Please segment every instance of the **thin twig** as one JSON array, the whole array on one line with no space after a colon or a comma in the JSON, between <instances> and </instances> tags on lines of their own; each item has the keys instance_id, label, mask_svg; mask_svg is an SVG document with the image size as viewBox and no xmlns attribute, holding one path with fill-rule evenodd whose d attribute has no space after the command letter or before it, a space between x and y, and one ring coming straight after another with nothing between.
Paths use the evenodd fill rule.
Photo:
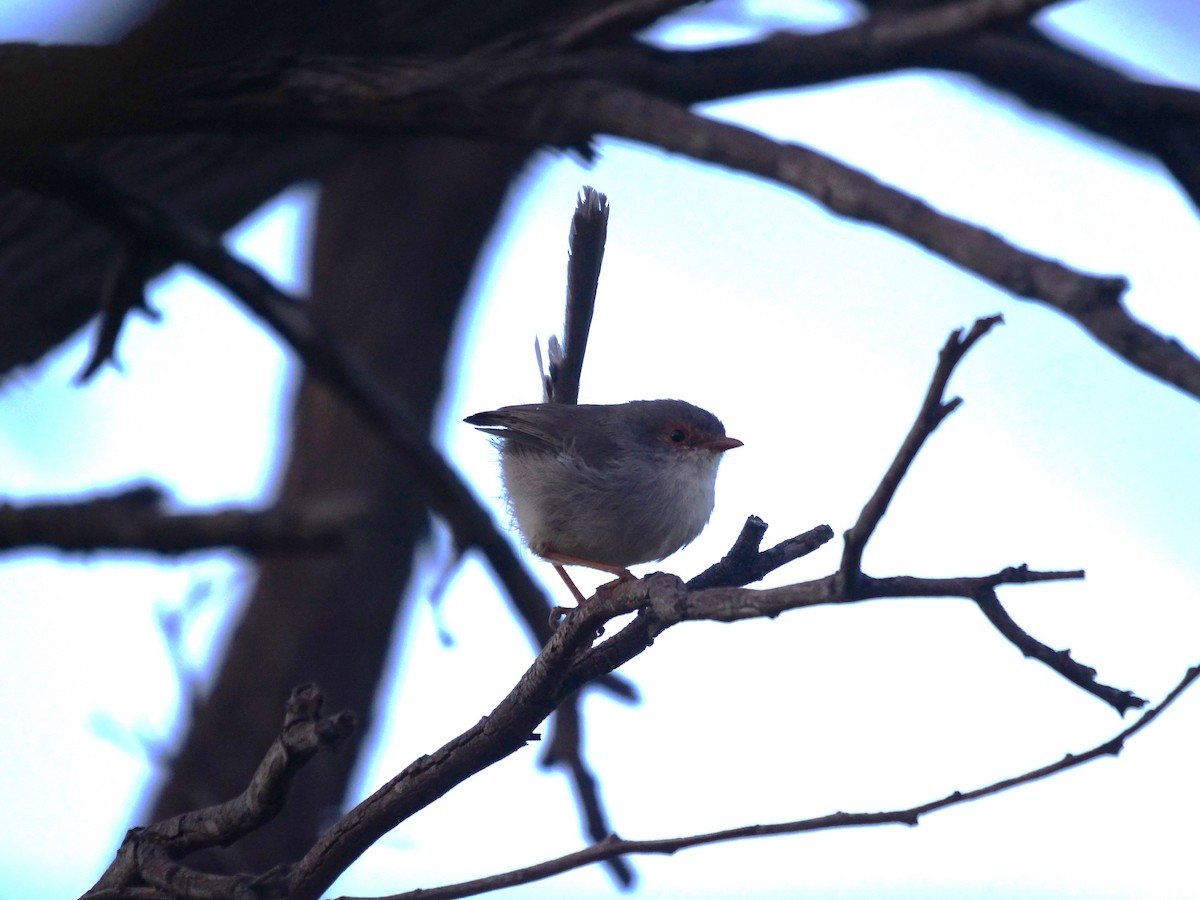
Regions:
<instances>
[{"instance_id":1,"label":"thin twig","mask_svg":"<svg viewBox=\"0 0 1200 900\"><path fill-rule=\"evenodd\" d=\"M991 38L997 26L1009 26L1063 0L960 0L919 7L886 10L845 26L815 33L785 30L773 32L756 41L683 50L651 48L631 42L587 53L583 72L688 105L771 91L788 90L911 68L915 61L942 52L951 52L982 33ZM1176 103L1200 107L1200 93L1180 92L1193 94L1190 100L1175 98Z\"/></svg>"},{"instance_id":2,"label":"thin twig","mask_svg":"<svg viewBox=\"0 0 1200 900\"><path fill-rule=\"evenodd\" d=\"M820 525L802 534L792 537L765 551L759 549L768 526L758 516L750 516L731 548L722 559L688 581L687 587L693 590L710 587L727 586L743 586L760 580L772 571L819 548L832 539L834 533L828 525Z\"/></svg>"},{"instance_id":3,"label":"thin twig","mask_svg":"<svg viewBox=\"0 0 1200 900\"><path fill-rule=\"evenodd\" d=\"M102 288L99 322L92 350L77 379L78 383L87 383L106 362L119 368L116 352L118 340L124 324L131 312L137 310L156 320L161 316L149 306L146 296L146 283L155 270L156 262L143 247L124 241L113 261Z\"/></svg>"},{"instance_id":4,"label":"thin twig","mask_svg":"<svg viewBox=\"0 0 1200 900\"><path fill-rule=\"evenodd\" d=\"M862 573L861 562L864 549L886 511L898 487L922 446L946 417L961 404L961 397L943 403L943 396L950 377L957 365L974 344L1003 319L999 315L977 319L964 339L962 329L953 330L940 352L934 375L915 421L899 450L875 491L862 510L854 526L845 533L843 554L839 574L842 590L848 597L853 596Z\"/></svg>"},{"instance_id":5,"label":"thin twig","mask_svg":"<svg viewBox=\"0 0 1200 900\"><path fill-rule=\"evenodd\" d=\"M1042 662L1082 689L1102 699L1122 715L1128 710L1144 707L1146 700L1129 691L1098 683L1096 670L1074 660L1069 649L1055 650L1034 638L1017 625L1001 604L993 588L981 588L973 599L995 629L1017 647L1025 656Z\"/></svg>"},{"instance_id":6,"label":"thin twig","mask_svg":"<svg viewBox=\"0 0 1200 900\"><path fill-rule=\"evenodd\" d=\"M918 825L922 816L1041 780L1101 757L1118 755L1128 739L1145 728L1176 700L1200 675L1199 666L1188 669L1183 678L1159 704L1145 713L1133 724L1108 740L1078 754L1067 754L1058 761L970 791L955 791L943 797L909 808L881 812L835 813L815 818L763 825L753 825L682 837L652 840L625 840L613 835L582 850L538 864L487 877L440 887L420 889L371 899L372 900L454 900L540 880L616 856L632 854L672 854L685 849L747 838L889 824ZM340 900L369 900L365 898L345 897Z\"/></svg>"},{"instance_id":7,"label":"thin twig","mask_svg":"<svg viewBox=\"0 0 1200 900\"><path fill-rule=\"evenodd\" d=\"M138 551L170 556L221 549L237 550L257 556L337 548L350 527L366 513L363 505L350 498L315 499L288 508L278 507L259 511L228 509L172 514L161 509L165 494L155 486L145 485L109 494L84 498L77 501L14 505L0 504L0 552L40 547L71 553Z\"/></svg>"},{"instance_id":8,"label":"thin twig","mask_svg":"<svg viewBox=\"0 0 1200 900\"><path fill-rule=\"evenodd\" d=\"M595 11L589 11L586 15L554 33L551 43L558 50L569 50L584 46L594 46L609 42L625 41L631 34L690 4L696 0L616 0Z\"/></svg>"},{"instance_id":9,"label":"thin twig","mask_svg":"<svg viewBox=\"0 0 1200 900\"><path fill-rule=\"evenodd\" d=\"M1129 708L1140 708L1147 702L1132 692L1098 682L1095 670L1074 660L1069 650L1054 650L1031 636L1017 625L1000 604L995 592L997 585L1083 579L1086 575L1082 570L1049 572L1032 571L1023 565L1004 569L991 576L967 580L951 579L944 585L931 584L928 580L906 576L883 578L860 577L858 591L862 596L899 598L916 596L919 592L929 596L949 596L962 597L973 600L1001 635L1020 650L1026 657L1038 660L1077 686L1108 704L1122 716Z\"/></svg>"},{"instance_id":10,"label":"thin twig","mask_svg":"<svg viewBox=\"0 0 1200 900\"><path fill-rule=\"evenodd\" d=\"M251 876L212 876L180 867L175 860L200 849L230 844L274 818L283 807L290 785L300 768L318 752L338 749L351 735L358 721L352 712L342 712L327 717L320 715L324 697L314 684L297 686L287 703L283 728L268 750L245 791L231 801L175 816L147 827L129 830L113 863L85 897L147 884L190 896L235 896L234 890L257 880Z\"/></svg>"},{"instance_id":11,"label":"thin twig","mask_svg":"<svg viewBox=\"0 0 1200 900\"><path fill-rule=\"evenodd\" d=\"M587 601L588 611L603 622L634 611L639 614L620 631L581 653L565 675L567 687L573 687L613 670L645 651L664 630L685 621L712 621L729 623L747 619L773 618L790 611L813 607L906 597L955 598L971 600L982 590L999 585L1082 579L1082 571L1040 572L1021 567L1009 567L991 575L933 578L910 576L876 579L863 575L855 596L848 597L840 591L838 574L804 582L768 589L719 587L690 591L678 578L661 572L633 582L622 582L603 589Z\"/></svg>"},{"instance_id":12,"label":"thin twig","mask_svg":"<svg viewBox=\"0 0 1200 900\"><path fill-rule=\"evenodd\" d=\"M612 831L609 816L600 794L599 782L585 759L583 748L583 721L580 708L582 696L577 692L564 700L557 708L551 721L550 737L539 762L542 767L564 769L575 791L576 805L582 816L585 834L593 841L602 839ZM629 862L618 856L605 861L610 875L623 888L630 888L636 883L636 873Z\"/></svg>"}]
</instances>

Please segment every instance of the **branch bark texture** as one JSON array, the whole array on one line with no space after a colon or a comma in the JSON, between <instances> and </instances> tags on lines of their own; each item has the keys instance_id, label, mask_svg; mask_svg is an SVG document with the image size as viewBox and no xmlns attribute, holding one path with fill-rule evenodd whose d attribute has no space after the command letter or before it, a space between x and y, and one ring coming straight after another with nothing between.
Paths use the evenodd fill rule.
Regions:
<instances>
[{"instance_id":1,"label":"branch bark texture","mask_svg":"<svg viewBox=\"0 0 1200 900\"><path fill-rule=\"evenodd\" d=\"M622 137L779 182L806 195L838 215L884 228L1019 297L1043 303L1066 315L1132 365L1196 397L1200 397L1200 360L1183 346L1132 317L1120 300L1128 285L1121 277L1089 275L1009 243L987 229L943 214L919 199L805 146L785 143L688 111L687 103L908 68L935 60L948 67L966 65L955 49L970 39L987 48L993 29L1011 26L1051 3L1046 0L964 0L939 6L881 13L859 24L822 35L777 34L750 46L687 53L652 51L633 43L607 42L593 49L587 36L668 8L673 4L615 5L597 19L584 18L558 32L514 42L488 45L448 59L359 59L343 56L269 56L232 63L194 65L146 87L118 48L35 48L12 45L0 51L0 65L36 81L43 69L59 79L63 67L88 83L87 99L28 113L28 91L0 92L0 111L25 112L23 130L11 136L7 169L21 184L32 184L12 156L16 147L32 153L47 142L104 134L203 129L324 128L347 132L436 134L581 148L598 134ZM1133 109L1127 97L1136 94L1151 102L1138 116L1196 120L1200 94L1182 89L1144 86L1114 75L1086 82L1112 108ZM1183 169L1181 142L1200 144L1200 127L1153 146ZM1079 78L1059 82L1062 92L1076 89ZM1008 73L986 70L997 81Z\"/></svg>"}]
</instances>

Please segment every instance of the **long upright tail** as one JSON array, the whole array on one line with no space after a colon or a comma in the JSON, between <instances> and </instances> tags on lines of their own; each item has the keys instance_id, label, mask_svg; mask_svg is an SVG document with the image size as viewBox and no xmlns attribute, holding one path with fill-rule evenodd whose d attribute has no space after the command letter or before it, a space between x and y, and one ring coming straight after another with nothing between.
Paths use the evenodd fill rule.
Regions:
<instances>
[{"instance_id":1,"label":"long upright tail","mask_svg":"<svg viewBox=\"0 0 1200 900\"><path fill-rule=\"evenodd\" d=\"M574 404L578 402L581 373L594 307L606 240L609 209L606 195L589 186L584 186L579 196L570 231L565 317L562 343L553 335L548 342L548 372L542 369L540 348L535 344L543 385L544 401Z\"/></svg>"}]
</instances>

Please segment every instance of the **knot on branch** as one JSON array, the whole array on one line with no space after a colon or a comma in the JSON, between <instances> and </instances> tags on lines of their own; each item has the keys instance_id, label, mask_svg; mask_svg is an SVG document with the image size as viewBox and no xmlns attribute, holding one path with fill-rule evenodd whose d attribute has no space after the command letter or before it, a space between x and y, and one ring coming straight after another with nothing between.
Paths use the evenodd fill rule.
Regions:
<instances>
[{"instance_id":1,"label":"knot on branch","mask_svg":"<svg viewBox=\"0 0 1200 900\"><path fill-rule=\"evenodd\" d=\"M646 589L647 603L642 612L653 618L649 623L649 634L652 639L666 629L682 621L687 607L688 589L680 578L669 573L659 572L642 579Z\"/></svg>"},{"instance_id":2,"label":"knot on branch","mask_svg":"<svg viewBox=\"0 0 1200 900\"><path fill-rule=\"evenodd\" d=\"M357 726L358 716L351 711L343 711L327 717L321 715L324 702L323 694L316 684L309 683L298 686L294 689L286 704L284 727L279 737L279 743L287 755L304 762L321 750L337 750L353 732Z\"/></svg>"},{"instance_id":3,"label":"knot on branch","mask_svg":"<svg viewBox=\"0 0 1200 900\"><path fill-rule=\"evenodd\" d=\"M286 704L283 726L242 794L222 803L169 818L147 827L129 830L113 863L88 894L149 886L179 897L228 897L240 900L263 900L287 896L290 870L278 867L260 875L216 875L189 869L178 861L204 848L230 845L273 819L282 808L296 772L318 752L339 747L357 726L357 716L347 711L323 718L324 695L315 684L302 684L293 690Z\"/></svg>"}]
</instances>

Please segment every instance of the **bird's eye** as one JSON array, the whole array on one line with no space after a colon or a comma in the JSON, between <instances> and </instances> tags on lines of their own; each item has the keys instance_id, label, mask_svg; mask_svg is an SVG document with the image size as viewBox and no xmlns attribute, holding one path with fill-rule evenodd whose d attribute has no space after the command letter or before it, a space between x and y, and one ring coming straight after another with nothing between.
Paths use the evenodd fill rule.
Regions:
<instances>
[{"instance_id":1,"label":"bird's eye","mask_svg":"<svg viewBox=\"0 0 1200 900\"><path fill-rule=\"evenodd\" d=\"M669 434L669 439L674 443L681 443L685 440L686 435L683 429L675 428Z\"/></svg>"}]
</instances>

